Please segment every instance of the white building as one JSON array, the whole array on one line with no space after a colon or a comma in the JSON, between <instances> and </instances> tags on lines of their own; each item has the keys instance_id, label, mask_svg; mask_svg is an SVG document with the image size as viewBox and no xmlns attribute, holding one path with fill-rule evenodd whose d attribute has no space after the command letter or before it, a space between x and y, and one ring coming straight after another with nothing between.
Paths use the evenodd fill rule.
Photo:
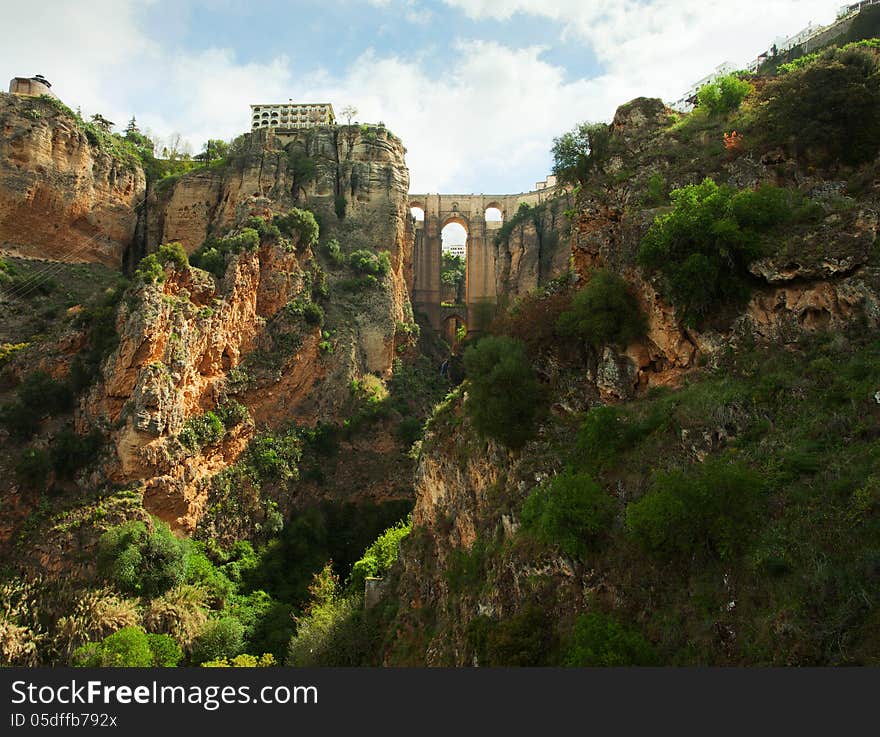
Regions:
<instances>
[{"instance_id":1,"label":"white building","mask_svg":"<svg viewBox=\"0 0 880 737\"><path fill-rule=\"evenodd\" d=\"M335 117L332 105L328 103L314 104L296 104L289 102L285 104L267 104L251 105L252 130L267 127L289 129L307 128L322 125L335 125Z\"/></svg>"},{"instance_id":2,"label":"white building","mask_svg":"<svg viewBox=\"0 0 880 737\"><path fill-rule=\"evenodd\" d=\"M807 27L792 36L786 37L777 37L774 41L774 45L778 53L782 53L802 44L810 39L826 27L814 24L810 22Z\"/></svg>"},{"instance_id":3,"label":"white building","mask_svg":"<svg viewBox=\"0 0 880 737\"><path fill-rule=\"evenodd\" d=\"M443 247L443 251L457 257L466 258L466 244L449 244Z\"/></svg>"}]
</instances>

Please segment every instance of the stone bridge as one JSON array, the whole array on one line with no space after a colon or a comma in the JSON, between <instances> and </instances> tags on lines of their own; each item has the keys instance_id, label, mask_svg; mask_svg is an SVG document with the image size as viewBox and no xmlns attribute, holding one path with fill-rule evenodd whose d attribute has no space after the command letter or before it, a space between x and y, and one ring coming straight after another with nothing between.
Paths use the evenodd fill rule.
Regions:
<instances>
[{"instance_id":1,"label":"stone bridge","mask_svg":"<svg viewBox=\"0 0 880 737\"><path fill-rule=\"evenodd\" d=\"M480 306L495 305L498 296L496 292L495 233L506 222L515 215L522 202L533 206L546 201L558 193L556 186L515 195L484 195L410 194L410 208L420 208L424 213L424 221L415 220L415 240L413 256L413 285L412 300L414 307L426 315L431 325L449 339L461 325L472 330L479 329ZM443 305L441 295L442 229L450 223L459 223L467 232L465 296L464 304L455 306ZM486 211L495 207L501 212L502 222L486 221Z\"/></svg>"}]
</instances>

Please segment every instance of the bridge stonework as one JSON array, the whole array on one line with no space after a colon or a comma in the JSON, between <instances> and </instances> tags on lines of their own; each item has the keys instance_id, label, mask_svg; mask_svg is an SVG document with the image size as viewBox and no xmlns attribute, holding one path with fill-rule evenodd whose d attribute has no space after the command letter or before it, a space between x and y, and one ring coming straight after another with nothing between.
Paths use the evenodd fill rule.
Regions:
<instances>
[{"instance_id":1,"label":"bridge stonework","mask_svg":"<svg viewBox=\"0 0 880 737\"><path fill-rule=\"evenodd\" d=\"M496 303L498 296L496 290L495 233L514 216L522 203L532 206L542 203L559 193L555 186L537 191L510 195L494 195L410 194L410 207L420 207L424 212L424 222L416 221L413 257L413 280L412 301L414 307L425 314L433 328L442 332L446 321L455 317L463 319L469 330L473 330L481 305ZM450 223L459 223L467 230L465 309L442 308L441 301L442 229ZM503 222L486 222L485 215L487 208L497 208L502 212Z\"/></svg>"}]
</instances>

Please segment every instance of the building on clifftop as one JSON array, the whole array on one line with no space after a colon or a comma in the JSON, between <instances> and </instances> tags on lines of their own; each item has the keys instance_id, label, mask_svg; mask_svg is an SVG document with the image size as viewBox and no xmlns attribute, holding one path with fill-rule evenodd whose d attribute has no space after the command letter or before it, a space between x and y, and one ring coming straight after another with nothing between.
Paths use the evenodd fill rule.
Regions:
<instances>
[{"instance_id":1,"label":"building on clifftop","mask_svg":"<svg viewBox=\"0 0 880 737\"><path fill-rule=\"evenodd\" d=\"M9 88L9 93L24 96L36 96L47 95L57 97L51 90L51 84L46 78L39 74L29 78L23 77L15 77L10 81Z\"/></svg>"},{"instance_id":2,"label":"building on clifftop","mask_svg":"<svg viewBox=\"0 0 880 737\"><path fill-rule=\"evenodd\" d=\"M267 127L285 129L295 129L308 128L323 125L335 125L335 117L332 105L328 103L321 103L295 104L289 101L284 104L267 104L251 105L252 130Z\"/></svg>"}]
</instances>

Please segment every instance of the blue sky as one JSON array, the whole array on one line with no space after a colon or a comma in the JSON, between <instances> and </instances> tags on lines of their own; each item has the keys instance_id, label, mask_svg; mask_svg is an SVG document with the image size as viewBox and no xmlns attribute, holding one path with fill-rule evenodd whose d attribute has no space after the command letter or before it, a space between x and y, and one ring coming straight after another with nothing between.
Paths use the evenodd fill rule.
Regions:
<instances>
[{"instance_id":1,"label":"blue sky","mask_svg":"<svg viewBox=\"0 0 880 737\"><path fill-rule=\"evenodd\" d=\"M247 129L249 103L293 100L332 102L337 109L354 104L362 121L382 121L404 139L414 192L504 193L526 191L549 173L552 138L584 120L610 120L617 106L641 94L674 101L691 83L725 61L743 64L768 47L776 37L797 32L809 22L830 22L838 6L834 0L742 0L733 6L726 0L303 0L297 2L205 0L44 0L16 19L24 28L0 47L0 63L8 77L43 73L63 100L87 114L99 111L122 125L132 114L159 139L179 133L196 153L208 137L231 138Z\"/></svg>"}]
</instances>

